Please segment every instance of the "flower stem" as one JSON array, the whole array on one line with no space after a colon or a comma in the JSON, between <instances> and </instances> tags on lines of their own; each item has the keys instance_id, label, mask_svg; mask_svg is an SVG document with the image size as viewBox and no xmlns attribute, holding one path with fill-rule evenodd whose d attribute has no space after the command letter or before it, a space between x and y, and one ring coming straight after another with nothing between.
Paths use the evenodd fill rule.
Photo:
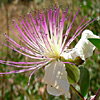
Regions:
<instances>
[{"instance_id":1,"label":"flower stem","mask_svg":"<svg viewBox=\"0 0 100 100\"><path fill-rule=\"evenodd\" d=\"M96 94L96 95L93 100L98 100L98 99L100 95L100 88L99 88Z\"/></svg>"},{"instance_id":2,"label":"flower stem","mask_svg":"<svg viewBox=\"0 0 100 100\"><path fill-rule=\"evenodd\" d=\"M71 89L82 99L80 100L85 100L83 96L75 89L73 85L70 84Z\"/></svg>"}]
</instances>

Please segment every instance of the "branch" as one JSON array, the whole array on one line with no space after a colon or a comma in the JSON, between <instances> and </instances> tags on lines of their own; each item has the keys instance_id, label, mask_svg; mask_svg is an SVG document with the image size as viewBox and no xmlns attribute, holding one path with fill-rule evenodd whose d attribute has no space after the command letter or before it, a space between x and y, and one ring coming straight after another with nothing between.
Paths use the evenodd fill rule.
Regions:
<instances>
[{"instance_id":1,"label":"branch","mask_svg":"<svg viewBox=\"0 0 100 100\"><path fill-rule=\"evenodd\" d=\"M96 95L93 100L98 100L98 99L100 95L100 88L99 88L96 94Z\"/></svg>"},{"instance_id":2,"label":"branch","mask_svg":"<svg viewBox=\"0 0 100 100\"><path fill-rule=\"evenodd\" d=\"M83 96L75 89L73 85L70 84L71 89L83 100L85 100Z\"/></svg>"}]
</instances>

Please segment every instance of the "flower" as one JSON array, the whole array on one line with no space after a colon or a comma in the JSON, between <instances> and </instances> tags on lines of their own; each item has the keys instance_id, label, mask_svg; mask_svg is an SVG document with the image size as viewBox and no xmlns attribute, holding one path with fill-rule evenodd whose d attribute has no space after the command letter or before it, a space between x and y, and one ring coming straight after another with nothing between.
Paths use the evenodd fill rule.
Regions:
<instances>
[{"instance_id":1,"label":"flower","mask_svg":"<svg viewBox=\"0 0 100 100\"><path fill-rule=\"evenodd\" d=\"M79 56L82 60L84 60L89 57L92 56L93 52L96 47L87 39L90 38L100 38L99 36L95 35L94 35L92 31L86 29L86 31L85 29L82 33L82 36L80 40L78 42L72 50L71 48L69 53L65 53L65 52L61 55L66 59L70 59L74 60L75 58ZM68 50L69 49L65 50L68 51Z\"/></svg>"},{"instance_id":2,"label":"flower","mask_svg":"<svg viewBox=\"0 0 100 100\"><path fill-rule=\"evenodd\" d=\"M75 48L78 54L81 58L82 59L84 60L89 57L92 56L93 52L95 48L95 46L87 39L90 38L99 38L99 36L94 35L92 31L88 30L84 30L86 31L83 31L82 36L78 43L76 44Z\"/></svg>"},{"instance_id":3,"label":"flower","mask_svg":"<svg viewBox=\"0 0 100 100\"><path fill-rule=\"evenodd\" d=\"M95 95L92 95L90 99L90 100L94 100Z\"/></svg>"},{"instance_id":4,"label":"flower","mask_svg":"<svg viewBox=\"0 0 100 100\"><path fill-rule=\"evenodd\" d=\"M86 58L91 56L93 51L95 48L87 39L88 35L90 37L92 36L97 38L98 36L93 35L92 31L86 30L83 33L82 32L83 30L96 19L95 19L92 21L90 20L86 22L83 25L83 21L84 21L86 17L82 20L72 37L69 40L68 37L69 34L75 19L80 9L80 7L73 19L71 23L70 24L71 16L72 11L71 13L70 11L70 16L66 18L69 6L68 6L64 12L62 9L62 16L60 19L59 13L61 6L60 6L57 8L55 4L55 8L53 11L53 7L48 8L47 11L47 19L44 11L38 10L38 15L36 11L34 11L34 18L30 12L28 15L28 20L25 16L23 20L21 16L20 15L20 19L18 20L20 24L19 26L16 21L13 18L13 29L10 25L9 27L11 30L15 35L24 45L25 46L22 46L15 41L6 34L4 34L7 39L6 40L12 45L10 46L2 42L5 46L7 46L12 49L25 56L31 58L35 60L34 62L22 62L6 61L0 60L0 63L16 67L20 67L24 69L7 72L1 73L0 74L2 74L21 73L22 72L33 70L29 77L29 84L32 74L42 67L45 66L45 73L44 80L47 85L47 92L51 94L57 96L64 94L69 97L70 97L69 88L69 84L70 84L67 78L67 72L64 63L72 64L72 63L67 61L65 62L63 62L60 58L62 57L66 59L64 60L70 59L74 60L75 58L79 56L80 58L84 60ZM81 34L82 33L82 37L80 40L73 49L68 49L69 46L77 36ZM68 23L66 33L63 33L64 27L64 23L67 19ZM20 36L20 37L15 33L17 32ZM25 66L25 64L27 64L30 66ZM14 30L15 28L16 32ZM88 48L88 49L85 48L89 47Z\"/></svg>"},{"instance_id":5,"label":"flower","mask_svg":"<svg viewBox=\"0 0 100 100\"><path fill-rule=\"evenodd\" d=\"M44 79L46 84L48 84L47 87L47 89L48 93L53 95L58 96L64 94L68 97L70 97L70 95L68 91L69 91L69 83L67 79L67 73L65 67L65 65L59 61L53 60L55 61L50 62L52 63L48 65L45 67L45 74Z\"/></svg>"}]
</instances>

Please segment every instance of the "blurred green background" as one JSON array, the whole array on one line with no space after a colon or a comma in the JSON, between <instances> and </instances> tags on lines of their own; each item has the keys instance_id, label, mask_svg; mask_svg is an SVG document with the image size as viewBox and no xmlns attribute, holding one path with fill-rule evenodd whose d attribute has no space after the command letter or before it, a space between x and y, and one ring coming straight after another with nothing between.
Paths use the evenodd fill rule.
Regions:
<instances>
[{"instance_id":1,"label":"blurred green background","mask_svg":"<svg viewBox=\"0 0 100 100\"><path fill-rule=\"evenodd\" d=\"M80 23L85 16L87 16L86 20L92 20L97 17L98 17L98 19L86 28L92 30L94 33L95 34L100 36L100 0L0 0L0 43L1 41L9 45L9 44L5 39L4 35L2 34L6 33L20 44L22 42L17 39L16 39L14 35L8 27L8 23L10 26L12 23L12 19L13 17L17 20L21 14L21 16L28 15L26 14L35 10L46 8L52 5L53 3L53 6L56 2L59 7L60 3L64 9L69 5L69 11L68 16L69 14L71 9L73 9L72 15L72 19L73 17L81 5L81 9L75 21L73 26L74 26L71 32L70 36L72 36ZM71 95L71 99L67 99L67 97L63 96L57 97L49 95L46 90L46 85L44 85L44 81L43 78L44 74L44 70L43 68L39 70L33 75L29 86L27 85L29 76L31 72L27 72L19 74L3 75L0 76L0 100L80 100L78 96L72 91L70 89ZM100 51L96 49L92 57L86 60L86 61L84 64L88 69L90 73L90 84L89 91L87 95L88 99L86 100L90 100L90 96L95 94L100 86ZM0 59L4 60L19 61L32 61L32 59L30 59L12 50L1 44L0 45ZM5 72L7 71L16 70L16 68L0 64L0 72ZM80 37L80 36L72 43L72 47L77 43ZM75 85L74 85L78 91L79 89L79 87L76 83ZM67 21L65 24L64 33L66 30Z\"/></svg>"}]
</instances>

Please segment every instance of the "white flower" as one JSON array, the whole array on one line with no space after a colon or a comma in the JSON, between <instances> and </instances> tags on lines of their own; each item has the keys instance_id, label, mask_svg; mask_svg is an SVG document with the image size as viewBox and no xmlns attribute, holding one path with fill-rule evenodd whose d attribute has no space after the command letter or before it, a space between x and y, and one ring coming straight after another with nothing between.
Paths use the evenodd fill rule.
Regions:
<instances>
[{"instance_id":1,"label":"white flower","mask_svg":"<svg viewBox=\"0 0 100 100\"><path fill-rule=\"evenodd\" d=\"M94 35L92 31L88 30L84 30L86 31L83 31L82 36L78 43L76 44L75 49L77 53L81 58L83 60L84 60L89 57L93 55L93 50L94 52L95 46L87 39L90 38L99 38L99 36Z\"/></svg>"},{"instance_id":2,"label":"white flower","mask_svg":"<svg viewBox=\"0 0 100 100\"><path fill-rule=\"evenodd\" d=\"M90 98L90 100L94 100L94 97L97 95L92 95Z\"/></svg>"},{"instance_id":3,"label":"white flower","mask_svg":"<svg viewBox=\"0 0 100 100\"><path fill-rule=\"evenodd\" d=\"M69 88L69 83L67 79L67 73L65 67L65 65L59 61L55 61L57 60L53 61L51 63L45 67L45 73L44 80L47 85L47 89L48 93L49 93L53 95L58 96L64 94L68 97L70 97Z\"/></svg>"},{"instance_id":4,"label":"white flower","mask_svg":"<svg viewBox=\"0 0 100 100\"><path fill-rule=\"evenodd\" d=\"M45 13L40 10L38 10L38 14L35 10L33 18L32 13L28 14L28 20L25 16L24 19L20 16L19 20L20 26L14 19L13 22L13 28L9 26L9 27L11 30L22 43L20 45L6 34L3 35L5 35L7 39L6 40L12 45L8 45L4 43L1 43L8 47L23 55L32 59L33 59L33 62L19 62L9 61L7 64L7 61L0 60L0 63L16 67L20 67L24 69L22 69L8 72L4 72L0 73L1 74L21 73L22 72L33 70L34 71L30 74L29 81L30 82L31 77L33 73L40 69L41 67L45 66L45 74L44 78L45 82L47 85L47 89L48 93L53 94L51 95L58 96L64 94L69 97L70 97L69 88L69 83L67 77L68 70L66 73L65 64L63 63L69 63L70 65L70 62L66 62L60 61L60 59L62 55L67 61L67 59L71 59L73 60L78 56L79 56L84 60L86 58L91 56L95 47L94 45L90 43L87 39L88 37L92 38L91 37L99 38L97 36L93 35L92 31L86 30L82 33L82 37L73 49L68 49L68 47L73 41L76 37L80 35L83 30L84 30L86 26L93 22L95 19L92 21L88 21L84 24L83 24L85 17L84 18L81 22L73 35L69 40L68 37L69 33L70 35L70 30L71 30L75 19L80 9L78 10L73 19L72 22L70 21L72 12L70 12L70 16L68 17L66 17L68 11L69 5L64 12L62 9L62 15L60 18L59 13L61 6L60 6L57 8L55 4L55 8L54 11L52 7L48 8L47 7L47 11L46 15L48 16L45 16ZM67 19L68 23L68 25L65 33L63 32L64 28L64 23ZM20 36L17 35L19 34ZM16 29L16 33L15 31Z\"/></svg>"},{"instance_id":5,"label":"white flower","mask_svg":"<svg viewBox=\"0 0 100 100\"><path fill-rule=\"evenodd\" d=\"M92 31L88 30L84 30L82 33L82 37L81 38L75 46L74 48L69 50L67 48L65 51L62 55L65 59L70 59L74 60L75 58L79 56L82 60L84 60L89 57L93 55L93 51L95 50L95 46L87 39L90 38L100 38L99 36L94 35Z\"/></svg>"}]
</instances>

